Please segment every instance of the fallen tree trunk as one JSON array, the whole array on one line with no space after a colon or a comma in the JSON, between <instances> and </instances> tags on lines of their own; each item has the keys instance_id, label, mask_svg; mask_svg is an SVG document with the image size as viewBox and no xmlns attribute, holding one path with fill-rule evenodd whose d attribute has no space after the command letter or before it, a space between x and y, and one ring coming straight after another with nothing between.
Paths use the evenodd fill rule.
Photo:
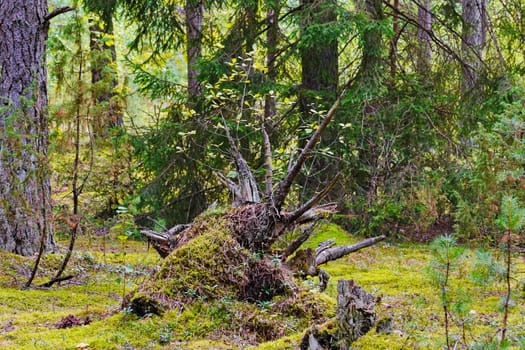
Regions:
<instances>
[{"instance_id":1,"label":"fallen tree trunk","mask_svg":"<svg viewBox=\"0 0 525 350\"><path fill-rule=\"evenodd\" d=\"M332 248L326 249L322 251L316 256L315 261L315 266L317 267L330 261L336 260L349 254L373 245L387 238L384 234L373 238L366 239L356 244L352 245L337 246Z\"/></svg>"},{"instance_id":2,"label":"fallen tree trunk","mask_svg":"<svg viewBox=\"0 0 525 350\"><path fill-rule=\"evenodd\" d=\"M175 226L164 232L158 232L151 230L141 230L141 234L148 238L149 241L162 258L167 257L175 248L178 244L178 238L180 234L185 230L192 226L188 224L181 224Z\"/></svg>"},{"instance_id":3,"label":"fallen tree trunk","mask_svg":"<svg viewBox=\"0 0 525 350\"><path fill-rule=\"evenodd\" d=\"M376 237L366 239L353 245L345 245L332 247L335 242L331 240L321 243L315 252L309 248L297 251L294 256L287 261L288 266L298 274L303 277L310 276L319 276L320 288L322 292L326 289L330 276L327 272L319 268L319 266L341 258L349 254L371 246L385 239L386 235L381 235ZM284 250L290 253L291 249L298 246L295 240ZM304 232L299 236L298 240L305 241Z\"/></svg>"}]
</instances>

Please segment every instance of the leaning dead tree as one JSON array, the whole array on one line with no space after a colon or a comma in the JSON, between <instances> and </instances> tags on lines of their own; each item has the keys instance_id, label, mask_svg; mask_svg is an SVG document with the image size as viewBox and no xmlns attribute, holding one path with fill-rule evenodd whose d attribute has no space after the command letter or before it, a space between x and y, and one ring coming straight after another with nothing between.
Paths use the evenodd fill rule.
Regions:
<instances>
[{"instance_id":1,"label":"leaning dead tree","mask_svg":"<svg viewBox=\"0 0 525 350\"><path fill-rule=\"evenodd\" d=\"M224 215L236 240L242 247L251 251L268 252L276 240L286 233L299 227L303 227L300 236L281 252L284 261L295 252L308 238L313 231L314 223L335 213L336 204L320 204L321 201L332 188L338 179L337 174L328 186L305 203L290 212L284 209L293 184L305 163L318 143L321 135L334 117L346 90L343 90L318 127L299 154L296 160L288 169L283 179L274 185L272 162L272 151L269 139L263 125L262 130L264 145L265 167L265 187L264 196L260 195L255 177L232 137L226 123L224 124L232 158L234 160L238 176L236 183L222 175L218 175L219 179L233 193L235 208ZM300 263L296 260L291 265L295 271L302 269L305 275L319 275L322 283L329 275L319 269L319 266L333 260L339 259L345 255L383 240L386 236L378 236L351 246L336 246L329 245L318 248L317 252L305 251L297 252L296 256L305 256L304 261ZM178 225L162 233L147 230L141 231L149 239L161 256L165 257L183 244L188 241L188 232L192 231L192 225Z\"/></svg>"}]
</instances>

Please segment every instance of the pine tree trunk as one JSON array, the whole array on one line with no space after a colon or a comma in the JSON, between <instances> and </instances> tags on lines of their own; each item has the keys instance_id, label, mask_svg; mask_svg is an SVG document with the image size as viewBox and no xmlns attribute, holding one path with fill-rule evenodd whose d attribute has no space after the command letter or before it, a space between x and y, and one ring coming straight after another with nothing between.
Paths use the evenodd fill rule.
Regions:
<instances>
[{"instance_id":1,"label":"pine tree trunk","mask_svg":"<svg viewBox=\"0 0 525 350\"><path fill-rule=\"evenodd\" d=\"M202 0L186 0L186 5L185 9L186 15L186 26L187 48L187 65L188 87L188 91L190 103L194 108L200 99L202 92L201 84L198 80L198 76L200 73L198 66L199 60L202 54L202 37L203 21L204 5Z\"/></svg>"},{"instance_id":2,"label":"pine tree trunk","mask_svg":"<svg viewBox=\"0 0 525 350\"><path fill-rule=\"evenodd\" d=\"M339 64L338 59L338 38L330 38L328 41L326 37L317 38L310 35L305 35L309 41L304 43L301 52L302 79L299 100L300 112L306 123L314 123L316 117L311 110L321 110L329 107L337 97ZM327 186L329 182L340 170L339 163L323 157L313 157L311 161L311 175L307 175L299 180L305 189L301 194L305 198L311 197L315 192ZM302 30L304 36L311 26L329 26L337 21L336 0L324 0L320 1L310 0L301 0L304 7ZM328 148L337 154L337 133L330 129L325 131L320 141L321 148ZM344 192L337 186L326 197L331 201L338 201ZM299 140L300 148L304 141Z\"/></svg>"},{"instance_id":3,"label":"pine tree trunk","mask_svg":"<svg viewBox=\"0 0 525 350\"><path fill-rule=\"evenodd\" d=\"M113 22L111 14L106 14L104 19L100 19L96 20L90 19L89 23L90 41L90 49L92 56L92 64L91 73L92 83L95 87L94 96L94 102L98 105L102 106L104 111L96 122L95 129L97 135L103 137L107 135L110 128L119 127L123 126L122 110L115 98L116 94L114 91L118 84L118 79L116 67L116 50L115 45L111 39L114 35ZM97 85L104 85L97 87Z\"/></svg>"},{"instance_id":4,"label":"pine tree trunk","mask_svg":"<svg viewBox=\"0 0 525 350\"><path fill-rule=\"evenodd\" d=\"M481 69L483 48L486 40L486 10L487 4L486 0L462 0L463 34L462 49L464 57L464 61L466 64L463 68L462 90L467 91L475 86L479 77L479 69Z\"/></svg>"},{"instance_id":5,"label":"pine tree trunk","mask_svg":"<svg viewBox=\"0 0 525 350\"><path fill-rule=\"evenodd\" d=\"M430 11L431 7L431 0L424 0L418 10L418 23L420 27L418 30L417 36L419 40L417 63L417 71L422 79L429 79L429 74L431 67L431 59L432 55L431 46L431 38L429 33L432 29L432 16Z\"/></svg>"},{"instance_id":6,"label":"pine tree trunk","mask_svg":"<svg viewBox=\"0 0 525 350\"><path fill-rule=\"evenodd\" d=\"M46 43L48 28L46 17L48 13L46 0L2 0L0 8L0 185L0 248L12 252L23 255L31 255L38 251L40 237L42 233L49 235L47 248L54 247L52 238L50 195L50 184L47 166L47 146L48 140L47 117L47 100L45 58Z\"/></svg>"},{"instance_id":7,"label":"pine tree trunk","mask_svg":"<svg viewBox=\"0 0 525 350\"><path fill-rule=\"evenodd\" d=\"M364 11L372 25L363 30L362 37L363 46L362 51L363 55L360 72L361 76L361 83L370 87L371 90L377 88L381 83L383 72L383 37L381 27L377 25L377 22L381 21L385 18L382 6L382 0L364 0Z\"/></svg>"}]
</instances>

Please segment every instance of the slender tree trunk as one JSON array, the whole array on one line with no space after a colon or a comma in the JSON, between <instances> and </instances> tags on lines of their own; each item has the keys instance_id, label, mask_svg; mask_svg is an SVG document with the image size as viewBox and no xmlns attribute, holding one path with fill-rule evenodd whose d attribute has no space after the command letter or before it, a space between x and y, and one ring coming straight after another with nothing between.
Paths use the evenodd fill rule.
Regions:
<instances>
[{"instance_id":1,"label":"slender tree trunk","mask_svg":"<svg viewBox=\"0 0 525 350\"><path fill-rule=\"evenodd\" d=\"M393 7L394 11L393 18L393 37L390 44L390 68L391 80L394 81L395 79L397 64L397 45L400 33L399 28L399 19L397 13L399 6L399 0L393 0Z\"/></svg>"},{"instance_id":2,"label":"slender tree trunk","mask_svg":"<svg viewBox=\"0 0 525 350\"><path fill-rule=\"evenodd\" d=\"M278 17L280 5L278 0L273 1L269 1L266 19L268 29L266 34L267 54L266 58L267 76L268 80L272 83L274 82L277 74L275 67L275 62L278 42L279 26ZM276 114L276 105L275 98L274 98L268 94L265 97L265 107L264 112L265 122L269 123Z\"/></svg>"},{"instance_id":3,"label":"slender tree trunk","mask_svg":"<svg viewBox=\"0 0 525 350\"><path fill-rule=\"evenodd\" d=\"M301 112L305 115L309 115L312 103L315 99L310 96L312 94L324 93L329 97L332 102L335 100L338 83L338 42L336 37L331 40L323 38L317 40L310 38L311 42L307 43L301 52L302 82L301 86L303 93L301 97ZM335 22L337 18L335 9L336 3L332 0L317 1L313 0L303 0L304 11L303 26L305 32L309 27L315 25L328 25Z\"/></svg>"},{"instance_id":4,"label":"slender tree trunk","mask_svg":"<svg viewBox=\"0 0 525 350\"><path fill-rule=\"evenodd\" d=\"M418 54L417 59L417 65L416 70L422 79L428 79L428 74L431 68L431 60L432 56L431 45L431 38L429 33L432 29L431 2L431 0L424 0L418 10L418 23L420 27L418 30L417 36L419 40Z\"/></svg>"},{"instance_id":5,"label":"slender tree trunk","mask_svg":"<svg viewBox=\"0 0 525 350\"><path fill-rule=\"evenodd\" d=\"M113 20L111 14L105 14L102 19L89 19L90 43L90 49L92 56L92 65L91 72L92 83L95 88L93 94L93 98L96 105L102 106L103 111L96 120L95 125L96 135L103 137L107 134L108 129L123 126L122 109L118 102L115 98L117 94L114 91L118 84L118 76L116 66L116 50L114 41L110 39L114 36Z\"/></svg>"},{"instance_id":6,"label":"slender tree trunk","mask_svg":"<svg viewBox=\"0 0 525 350\"><path fill-rule=\"evenodd\" d=\"M188 107L192 108L199 116L202 110L202 87L198 78L200 74L199 64L202 54L202 49L204 8L204 4L203 0L186 0L185 6L186 22L186 43L187 77ZM198 144L193 144L194 153L187 159L188 177L193 180L187 183L185 191L193 194L187 202L183 206L186 213L186 218L183 222L189 222L196 216L206 209L207 203L207 198L206 193L203 189L205 184L199 162L204 159L207 141L205 137L199 137L197 140ZM196 118L193 124L200 135L206 135L206 129L200 121L200 118Z\"/></svg>"},{"instance_id":7,"label":"slender tree trunk","mask_svg":"<svg viewBox=\"0 0 525 350\"><path fill-rule=\"evenodd\" d=\"M302 80L299 101L300 112L306 123L314 122L312 110L321 110L330 106L336 98L336 94L338 87L338 38L317 38L307 35L309 42L305 42L301 51ZM326 187L331 180L340 170L338 162L319 156L311 158L310 173L299 180L305 190L300 194L304 198L311 197L316 190ZM302 27L303 35L308 32L310 26L329 26L337 21L336 0L303 0L304 11ZM337 133L331 129L325 132L320 141L322 148L329 148L337 155ZM337 201L343 193L337 186L326 198Z\"/></svg>"},{"instance_id":8,"label":"slender tree trunk","mask_svg":"<svg viewBox=\"0 0 525 350\"><path fill-rule=\"evenodd\" d=\"M48 234L47 243L48 248L54 247L52 236L50 197L50 184L47 166L48 127L47 122L47 97L45 59L46 41L48 33L47 0L2 0L0 8L0 166L0 248L23 255L31 255L39 250L39 238L44 231Z\"/></svg>"},{"instance_id":9,"label":"slender tree trunk","mask_svg":"<svg viewBox=\"0 0 525 350\"><path fill-rule=\"evenodd\" d=\"M202 38L203 22L204 4L202 0L186 0L185 13L186 11L186 27L187 49L187 68L188 90L190 105L191 107L196 108L201 98L202 92L201 84L198 80L198 76L200 73L198 66L199 60L202 54Z\"/></svg>"},{"instance_id":10,"label":"slender tree trunk","mask_svg":"<svg viewBox=\"0 0 525 350\"><path fill-rule=\"evenodd\" d=\"M363 31L362 38L362 49L363 55L360 72L361 76L361 83L369 86L373 89L377 88L381 83L383 74L383 40L382 29L377 26L370 26ZM384 19L384 14L381 0L364 0L364 10L370 22L376 22Z\"/></svg>"},{"instance_id":11,"label":"slender tree trunk","mask_svg":"<svg viewBox=\"0 0 525 350\"><path fill-rule=\"evenodd\" d=\"M355 177L360 187L366 190L366 197L369 207L376 197L377 191L381 184L380 163L381 145L375 140L374 130L378 127L376 120L378 106L377 101L379 92L385 76L384 67L384 56L383 29L377 24L385 18L381 0L364 0L361 11L365 14L370 25L366 26L361 34L362 58L359 75L359 87L363 96L363 106L362 110L363 118L363 130L370 130L363 134L364 138L362 146L362 150L359 154L361 164L365 164L369 167L369 171Z\"/></svg>"},{"instance_id":12,"label":"slender tree trunk","mask_svg":"<svg viewBox=\"0 0 525 350\"><path fill-rule=\"evenodd\" d=\"M466 64L463 68L462 90L465 91L472 89L476 84L479 78L479 71L481 67L483 54L483 50L486 40L487 21L486 16L487 0L462 0L462 14L463 20L462 43L462 48L464 59Z\"/></svg>"}]
</instances>

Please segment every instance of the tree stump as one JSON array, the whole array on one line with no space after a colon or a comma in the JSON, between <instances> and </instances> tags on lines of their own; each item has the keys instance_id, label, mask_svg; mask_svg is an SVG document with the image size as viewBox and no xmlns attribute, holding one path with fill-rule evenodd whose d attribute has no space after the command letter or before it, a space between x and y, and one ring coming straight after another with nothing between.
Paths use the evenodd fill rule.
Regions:
<instances>
[{"instance_id":1,"label":"tree stump","mask_svg":"<svg viewBox=\"0 0 525 350\"><path fill-rule=\"evenodd\" d=\"M375 298L360 287L352 280L340 280L338 283L338 296L337 298L338 306L336 318L337 318L339 346L340 350L346 350L350 348L350 344L369 331L375 325L376 317L374 310L375 302Z\"/></svg>"},{"instance_id":2,"label":"tree stump","mask_svg":"<svg viewBox=\"0 0 525 350\"><path fill-rule=\"evenodd\" d=\"M370 294L365 291L352 280L339 280L338 285L336 324L328 323L320 329L315 326L306 333L302 340L300 350L349 350L352 343L365 334L373 327L376 321L376 316L374 310L376 299Z\"/></svg>"}]
</instances>

